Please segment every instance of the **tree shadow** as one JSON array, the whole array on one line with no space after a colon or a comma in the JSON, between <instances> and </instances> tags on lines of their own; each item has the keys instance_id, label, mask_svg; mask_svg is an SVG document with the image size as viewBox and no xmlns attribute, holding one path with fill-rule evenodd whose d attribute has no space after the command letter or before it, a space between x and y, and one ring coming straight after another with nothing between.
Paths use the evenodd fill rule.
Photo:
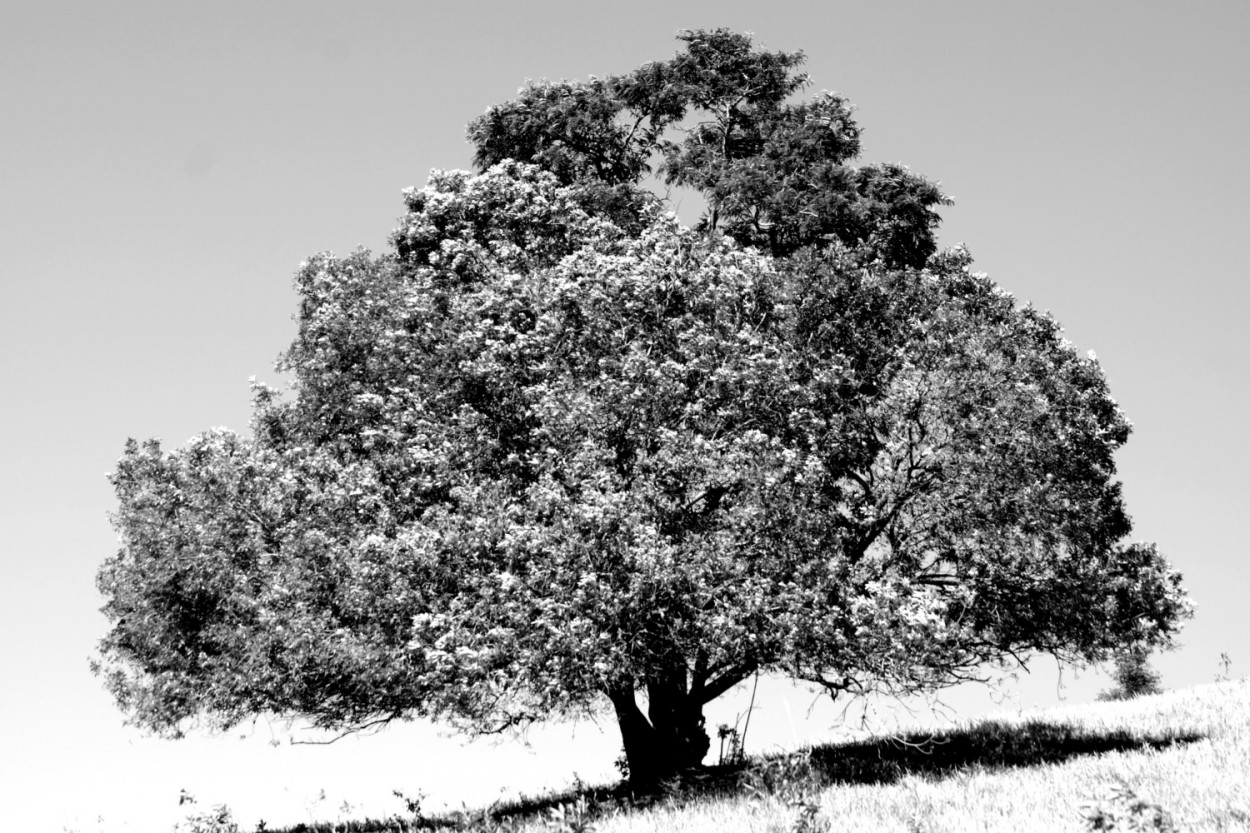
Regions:
<instances>
[{"instance_id":1,"label":"tree shadow","mask_svg":"<svg viewBox=\"0 0 1250 833\"><path fill-rule=\"evenodd\" d=\"M968 728L896 735L855 742L820 745L801 752L764 756L739 765L710 766L689 774L658 793L633 794L626 785L591 787L536 799L525 799L496 810L497 817L540 815L582 798L593 806L642 807L663 799L692 800L758 793L798 793L838 784L881 785L894 783L909 775L938 780L974 769L983 771L1057 764L1078 757L1108 753L1166 749L1205 739L1202 733L1165 730L1154 733L1121 729L1091 730L1072 723L1034 720L1018 724L989 720Z\"/></svg>"},{"instance_id":2,"label":"tree shadow","mask_svg":"<svg viewBox=\"0 0 1250 833\"><path fill-rule=\"evenodd\" d=\"M1056 764L1076 757L1126 751L1164 749L1197 741L1206 737L1198 733L1166 731L1152 734L1119 729L1093 731L1069 723L1034 720L1019 724L988 720L969 728L877 738L868 741L817 746L810 750L810 765L824 782L832 784L889 784L909 775L940 779L970 768L990 770Z\"/></svg>"},{"instance_id":3,"label":"tree shadow","mask_svg":"<svg viewBox=\"0 0 1250 833\"><path fill-rule=\"evenodd\" d=\"M968 728L882 737L858 742L825 744L800 752L769 755L738 765L713 765L691 773L656 793L636 794L625 784L595 786L580 784L568 790L539 797L520 797L469 813L455 813L423 818L414 824L398 824L395 819L319 825L298 825L271 833L365 833L420 830L512 830L508 825L570 810L593 818L606 808L641 808L662 800L688 801L745 794L805 792L839 784L874 785L892 784L910 775L939 780L970 770L993 770L1039 766L1064 762L1077 757L1125 751L1161 750L1205 739L1203 733L1167 731L1152 733L1112 730L1089 730L1071 723L1034 720L1019 724L990 720Z\"/></svg>"}]
</instances>

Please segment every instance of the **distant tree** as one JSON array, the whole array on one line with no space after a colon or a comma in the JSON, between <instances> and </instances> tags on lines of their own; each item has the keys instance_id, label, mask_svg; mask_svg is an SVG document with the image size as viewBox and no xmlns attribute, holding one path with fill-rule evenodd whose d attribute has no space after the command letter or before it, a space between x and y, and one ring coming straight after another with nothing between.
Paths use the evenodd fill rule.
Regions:
<instances>
[{"instance_id":1,"label":"distant tree","mask_svg":"<svg viewBox=\"0 0 1250 833\"><path fill-rule=\"evenodd\" d=\"M1115 656L1112 675L1115 685L1112 689L1102 692L1097 697L1101 700L1122 700L1161 693L1160 676L1149 664L1149 649L1143 646L1135 645L1118 651Z\"/></svg>"},{"instance_id":2,"label":"distant tree","mask_svg":"<svg viewBox=\"0 0 1250 833\"><path fill-rule=\"evenodd\" d=\"M923 691L977 677L1041 651L1071 662L1101 662L1126 645L1167 645L1190 610L1178 576L1151 544L1121 544L1130 529L1112 459L1130 431L1095 360L1076 354L1049 316L1018 306L958 249L935 254L921 179L837 171L858 134L842 104L786 105L797 57L751 51L747 39L722 32L682 34L688 53L617 80L533 86L472 125L481 173L434 173L427 188L411 191L389 255L314 256L298 273L299 333L279 366L294 378L287 396L257 385L251 437L215 429L172 451L130 441L114 475L121 549L98 574L111 626L96 666L132 722L174 735L198 717L226 727L259 713L297 714L326 729L350 729L413 717L439 718L477 734L614 709L632 782L643 789L703 760L709 745L702 707L757 672L784 674L840 694ZM638 182L653 152L666 176L709 190L709 213L698 230L683 228ZM716 114L680 144L661 138L690 105ZM796 173L759 191L744 184L755 160ZM895 183L835 195L810 183L827 181Z\"/></svg>"}]
</instances>

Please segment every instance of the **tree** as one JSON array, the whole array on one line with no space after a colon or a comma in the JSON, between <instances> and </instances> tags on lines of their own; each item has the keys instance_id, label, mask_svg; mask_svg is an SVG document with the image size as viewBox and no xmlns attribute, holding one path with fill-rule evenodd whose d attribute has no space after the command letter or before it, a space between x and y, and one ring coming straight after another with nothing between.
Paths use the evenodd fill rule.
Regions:
<instances>
[{"instance_id":1,"label":"tree","mask_svg":"<svg viewBox=\"0 0 1250 833\"><path fill-rule=\"evenodd\" d=\"M1160 674L1149 665L1149 650L1140 645L1132 645L1118 652L1114 658L1114 665L1112 674L1115 684L1113 688L1098 695L1098 700L1122 700L1161 693Z\"/></svg>"},{"instance_id":2,"label":"tree","mask_svg":"<svg viewBox=\"0 0 1250 833\"><path fill-rule=\"evenodd\" d=\"M434 173L427 188L409 191L391 254L316 255L299 270L299 334L279 365L294 377L286 395L257 384L251 437L215 429L172 451L130 441L113 477L122 547L98 575L111 625L96 666L132 722L175 735L197 717L225 727L258 713L300 714L322 728L349 729L417 716L446 720L470 732L501 732L543 719L615 710L634 785L644 789L702 760L708 749L702 707L757 672L785 674L840 694L929 691L1044 652L1070 662L1099 662L1128 645L1166 646L1191 610L1178 576L1151 544L1122 544L1130 529L1112 459L1130 431L1094 358L1077 355L1049 316L1018 305L957 250L934 251L931 219L896 224L929 193L908 174L861 206L862 191L785 191L816 169L830 182L861 182L856 171L832 174L848 152L799 128L819 106L785 105L797 57L751 51L748 39L722 32L682 34L688 53L617 80L532 86L471 125L483 171ZM684 228L639 182L653 152L668 175L707 190L710 210L698 229ZM791 132L775 162L797 176L762 192L734 177L750 168L747 137ZM720 145L709 157L662 138L693 104L715 112ZM812 227L786 219L790 204L812 213ZM849 119L819 129L858 136Z\"/></svg>"}]
</instances>

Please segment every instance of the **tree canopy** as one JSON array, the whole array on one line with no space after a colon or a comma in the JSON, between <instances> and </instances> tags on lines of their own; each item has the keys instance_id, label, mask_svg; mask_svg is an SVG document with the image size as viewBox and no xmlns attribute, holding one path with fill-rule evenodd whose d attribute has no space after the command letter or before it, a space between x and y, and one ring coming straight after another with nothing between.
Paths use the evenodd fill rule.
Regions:
<instances>
[{"instance_id":1,"label":"tree canopy","mask_svg":"<svg viewBox=\"0 0 1250 833\"><path fill-rule=\"evenodd\" d=\"M197 717L225 727L259 713L295 714L336 730L413 717L443 719L472 732L496 732L544 719L615 710L634 782L643 787L704 758L703 706L757 672L785 674L840 694L929 691L1044 652L1071 662L1099 662L1128 646L1166 646L1191 610L1178 576L1151 544L1133 543L1112 457L1131 430L1094 358L1077 354L1051 317L1022 305L973 267L964 249L935 249L937 187L899 167L849 167L860 137L845 100L828 92L796 105L801 54L760 52L747 37L722 31L681 33L684 52L621 77L531 85L469 125L479 172L434 172L426 188L410 190L388 254L315 255L298 271L299 333L279 364L293 379L285 393L257 384L250 436L214 429L171 451L130 440L114 475L121 549L98 574L111 624L97 667L134 723L175 735ZM709 207L697 228L685 228L643 184L652 167L663 180L700 189Z\"/></svg>"},{"instance_id":2,"label":"tree canopy","mask_svg":"<svg viewBox=\"0 0 1250 833\"><path fill-rule=\"evenodd\" d=\"M836 239L850 245L865 246L892 265L922 266L935 249L936 206L949 203L937 186L897 164L849 166L860 152L860 132L846 98L824 90L806 102L792 103L787 99L810 84L807 74L798 72L804 54L755 50L749 37L723 30L680 32L677 38L687 46L670 61L647 64L631 73L583 82L543 81L527 85L516 99L493 107L470 124L468 132L480 170L507 159L537 164L573 188L580 202L594 213L606 213L624 228L636 228L642 201L635 185L652 170L665 184L695 188L709 205L699 228L726 233L742 245L752 245L778 257Z\"/></svg>"}]
</instances>

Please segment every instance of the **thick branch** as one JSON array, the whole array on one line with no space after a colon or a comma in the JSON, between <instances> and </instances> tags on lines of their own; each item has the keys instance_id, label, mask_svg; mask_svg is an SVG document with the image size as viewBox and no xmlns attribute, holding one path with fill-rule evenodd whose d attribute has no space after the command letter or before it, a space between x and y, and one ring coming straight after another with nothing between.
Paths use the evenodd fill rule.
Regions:
<instances>
[{"instance_id":1,"label":"thick branch","mask_svg":"<svg viewBox=\"0 0 1250 833\"><path fill-rule=\"evenodd\" d=\"M749 663L728 669L715 678L704 685L697 693L692 689L691 696L696 697L699 704L704 705L714 700L744 680L757 670L758 666L754 663Z\"/></svg>"}]
</instances>

